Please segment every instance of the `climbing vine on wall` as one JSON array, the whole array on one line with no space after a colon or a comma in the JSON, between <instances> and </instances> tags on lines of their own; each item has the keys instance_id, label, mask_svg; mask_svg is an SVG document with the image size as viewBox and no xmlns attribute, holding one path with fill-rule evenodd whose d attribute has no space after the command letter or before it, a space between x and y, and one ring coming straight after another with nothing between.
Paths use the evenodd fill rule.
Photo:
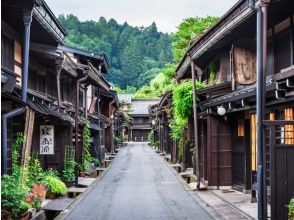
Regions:
<instances>
[{"instance_id":1,"label":"climbing vine on wall","mask_svg":"<svg viewBox=\"0 0 294 220\"><path fill-rule=\"evenodd\" d=\"M188 117L192 114L193 110L193 91L192 86L193 88L192 81L190 80L185 82L184 82L175 87L173 91L173 119L169 121L169 124L171 128L171 136L173 140L175 140L178 146L178 154L179 158L181 158L183 153L183 146L186 142L185 137L183 134L187 126L188 121ZM200 83L201 82L196 82L196 90L204 88L204 84Z\"/></svg>"},{"instance_id":2,"label":"climbing vine on wall","mask_svg":"<svg viewBox=\"0 0 294 220\"><path fill-rule=\"evenodd\" d=\"M16 138L13 144L12 149L12 170L14 174L19 174L20 168L20 164L19 166L20 160L20 154L19 152L25 140L25 137L23 133L19 132L16 134Z\"/></svg>"},{"instance_id":3,"label":"climbing vine on wall","mask_svg":"<svg viewBox=\"0 0 294 220\"><path fill-rule=\"evenodd\" d=\"M82 170L86 170L91 162L92 161L92 157L90 153L90 129L89 124L87 121L84 126L83 133L84 138L83 151L82 169Z\"/></svg>"}]
</instances>

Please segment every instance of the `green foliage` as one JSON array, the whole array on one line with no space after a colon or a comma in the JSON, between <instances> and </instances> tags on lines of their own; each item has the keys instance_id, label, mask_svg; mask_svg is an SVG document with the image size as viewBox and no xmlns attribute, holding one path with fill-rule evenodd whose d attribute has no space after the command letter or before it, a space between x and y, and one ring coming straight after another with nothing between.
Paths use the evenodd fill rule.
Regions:
<instances>
[{"instance_id":1,"label":"green foliage","mask_svg":"<svg viewBox=\"0 0 294 220\"><path fill-rule=\"evenodd\" d=\"M294 220L294 196L290 201L288 205L287 204L288 212L288 219L290 220Z\"/></svg>"},{"instance_id":2,"label":"green foliage","mask_svg":"<svg viewBox=\"0 0 294 220\"><path fill-rule=\"evenodd\" d=\"M116 146L120 146L122 142L122 138L119 136L114 136L114 142Z\"/></svg>"},{"instance_id":3,"label":"green foliage","mask_svg":"<svg viewBox=\"0 0 294 220\"><path fill-rule=\"evenodd\" d=\"M171 36L175 40L172 44L173 51L174 57L174 61L177 63L182 59L185 53L191 44L192 43L196 40L210 27L214 24L215 24L218 19L217 17L208 16L203 18L199 17L193 18L186 18L178 27L178 31Z\"/></svg>"},{"instance_id":4,"label":"green foliage","mask_svg":"<svg viewBox=\"0 0 294 220\"><path fill-rule=\"evenodd\" d=\"M27 183L26 183L30 188L34 183L38 183L43 181L45 174L41 166L39 159L35 155L31 157L29 161L29 165L27 169Z\"/></svg>"},{"instance_id":5,"label":"green foliage","mask_svg":"<svg viewBox=\"0 0 294 220\"><path fill-rule=\"evenodd\" d=\"M59 179L55 177L51 176L46 176L43 181L43 184L47 186L49 192L53 193L57 195L64 195L66 193L67 189L66 185Z\"/></svg>"},{"instance_id":6,"label":"green foliage","mask_svg":"<svg viewBox=\"0 0 294 220\"><path fill-rule=\"evenodd\" d=\"M25 137L23 133L19 132L18 132L14 141L12 148L12 172L15 174L20 175L20 153L19 153L22 146L25 140Z\"/></svg>"},{"instance_id":7,"label":"green foliage","mask_svg":"<svg viewBox=\"0 0 294 220\"><path fill-rule=\"evenodd\" d=\"M7 211L11 214L11 218L14 219L19 219L19 217L27 212L30 207L31 209L31 205L26 202L25 200L29 192L29 188L25 186L20 184L19 181L18 177L16 175L8 176L10 175L5 175L1 177L1 209Z\"/></svg>"},{"instance_id":8,"label":"green foliage","mask_svg":"<svg viewBox=\"0 0 294 220\"><path fill-rule=\"evenodd\" d=\"M75 178L75 168L77 164L75 161L75 148L72 146L65 146L64 164L63 177L63 178L66 182L70 182L74 180Z\"/></svg>"},{"instance_id":9,"label":"green foliage","mask_svg":"<svg viewBox=\"0 0 294 220\"><path fill-rule=\"evenodd\" d=\"M155 22L148 27L144 28L133 27L125 23L122 25L118 24L113 18L108 21L102 17L97 21L81 21L75 16L71 14L69 15L60 15L58 19L68 33L66 44L69 46L88 50L95 53L105 52L109 60L111 67L111 72L106 77L107 79L124 90L128 87L138 88L148 84L158 71L157 70L164 66L167 63L171 62L173 57L171 46L172 39L168 34L158 32Z\"/></svg>"},{"instance_id":10,"label":"green foliage","mask_svg":"<svg viewBox=\"0 0 294 220\"><path fill-rule=\"evenodd\" d=\"M83 153L83 158L81 166L80 165L81 171L87 171L88 168L91 163L94 163L94 165L99 165L100 163L100 161L92 156L90 152L90 150L91 134L90 129L88 121L85 121L85 123L83 133L84 138Z\"/></svg>"},{"instance_id":11,"label":"green foliage","mask_svg":"<svg viewBox=\"0 0 294 220\"><path fill-rule=\"evenodd\" d=\"M84 126L83 135L84 139L83 152L83 156L82 165L81 167L82 171L86 171L88 168L90 162L91 164L92 158L92 157L90 153L90 134L91 136L90 131L89 123L87 121Z\"/></svg>"},{"instance_id":12,"label":"green foliage","mask_svg":"<svg viewBox=\"0 0 294 220\"><path fill-rule=\"evenodd\" d=\"M134 95L134 98L155 98L159 97L164 93L173 89L174 85L174 81L176 66L175 64L166 64L163 68L159 70L156 76L151 81L149 85L150 86L144 86L137 91Z\"/></svg>"},{"instance_id":13,"label":"green foliage","mask_svg":"<svg viewBox=\"0 0 294 220\"><path fill-rule=\"evenodd\" d=\"M192 81L190 80L185 82L184 82L175 87L173 91L173 98L174 114L175 118L182 121L186 121L191 114L193 110L193 91L192 86L193 88ZM199 82L196 82L196 88L197 90L205 87L203 84Z\"/></svg>"},{"instance_id":14,"label":"green foliage","mask_svg":"<svg viewBox=\"0 0 294 220\"><path fill-rule=\"evenodd\" d=\"M148 143L149 141L152 147L152 143L154 142L154 137L152 132L149 132L148 135Z\"/></svg>"},{"instance_id":15,"label":"green foliage","mask_svg":"<svg viewBox=\"0 0 294 220\"><path fill-rule=\"evenodd\" d=\"M150 146L153 147L158 147L160 142L159 141L155 141L154 138L153 134L154 133L150 132L148 134L148 141L150 142Z\"/></svg>"}]
</instances>

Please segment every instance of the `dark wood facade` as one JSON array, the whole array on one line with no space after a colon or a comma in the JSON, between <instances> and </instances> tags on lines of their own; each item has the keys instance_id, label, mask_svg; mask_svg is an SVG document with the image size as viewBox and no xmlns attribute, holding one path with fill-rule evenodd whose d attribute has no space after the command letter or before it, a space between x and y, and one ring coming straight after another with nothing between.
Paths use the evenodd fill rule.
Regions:
<instances>
[{"instance_id":1,"label":"dark wood facade","mask_svg":"<svg viewBox=\"0 0 294 220\"><path fill-rule=\"evenodd\" d=\"M131 108L129 114L128 112L129 115L132 119L132 123L130 129L130 139L131 141L142 142L147 142L148 140L148 135L151 130L150 120L148 112L148 107L158 102L158 100L154 99L132 99L131 102Z\"/></svg>"},{"instance_id":2,"label":"dark wood facade","mask_svg":"<svg viewBox=\"0 0 294 220\"><path fill-rule=\"evenodd\" d=\"M30 154L37 154L44 168L51 168L62 171L64 162L64 150L67 145L76 147L77 162L81 164L83 153L82 149L83 143L83 129L85 121L89 124L91 132L91 152L94 157L102 161L106 151L112 152L114 149L111 141L116 130L113 125L119 118L115 116L119 106L115 92L111 90L108 82L104 79L103 74L108 72L109 66L104 54L95 54L69 47L63 45L66 34L44 1L38 4L28 1L16 3L5 0L2 4L2 28L1 55L2 65L1 69L2 99L2 115L18 107L26 108L26 112L8 120L7 133L7 156L8 174L11 170L11 145L17 132L25 132L26 141L23 147L23 156ZM23 52L24 48L22 40L24 26L22 22L27 10L32 12L31 34L28 61L28 79L27 98L23 102L22 97L23 84L22 77L24 68L23 63L25 59ZM40 129L41 125L49 125L54 127L54 153L50 155L40 155Z\"/></svg>"},{"instance_id":3,"label":"dark wood facade","mask_svg":"<svg viewBox=\"0 0 294 220\"><path fill-rule=\"evenodd\" d=\"M199 100L197 113L198 136L200 151L200 178L209 185L216 186L227 185L244 192L252 190L253 202L256 198L257 153L256 144L256 51L256 17L247 1L239 1L219 22L195 42L187 52L177 69L177 79L182 80L191 77L190 59L202 70L201 80L210 86L197 92ZM266 132L265 155L265 176L266 184L271 190L268 196L271 201L272 219L286 219L287 210L285 206L293 195L293 176L289 170L285 171L286 167L285 163L278 162L276 158L280 158L288 164L289 160L287 153L291 154L292 142L294 138L293 115L294 98L293 94L294 64L294 28L293 24L294 6L293 1L283 0L279 2L272 2L268 5L267 56L267 66L265 87L266 93L265 108L267 120L277 123L274 127L264 125ZM281 178L287 180L283 188L279 188ZM225 109L225 114L221 116L218 112L220 108ZM229 34L216 39L222 31ZM270 127L273 129L278 127L278 130L270 131ZM280 124L274 120L283 120Z\"/></svg>"}]
</instances>

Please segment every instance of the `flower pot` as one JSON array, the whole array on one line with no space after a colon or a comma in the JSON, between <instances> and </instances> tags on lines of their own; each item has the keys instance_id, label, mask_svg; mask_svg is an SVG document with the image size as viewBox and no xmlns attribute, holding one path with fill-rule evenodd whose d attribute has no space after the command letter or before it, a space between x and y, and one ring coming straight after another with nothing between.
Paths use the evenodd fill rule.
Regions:
<instances>
[{"instance_id":1,"label":"flower pot","mask_svg":"<svg viewBox=\"0 0 294 220\"><path fill-rule=\"evenodd\" d=\"M6 220L10 219L10 215L11 215L9 211L2 209L1 212L1 218L2 220Z\"/></svg>"},{"instance_id":2,"label":"flower pot","mask_svg":"<svg viewBox=\"0 0 294 220\"><path fill-rule=\"evenodd\" d=\"M73 187L75 184L75 180L71 180L73 181L67 181L66 184L67 187Z\"/></svg>"},{"instance_id":3,"label":"flower pot","mask_svg":"<svg viewBox=\"0 0 294 220\"><path fill-rule=\"evenodd\" d=\"M80 177L86 177L87 175L87 173L85 172L81 172L79 173Z\"/></svg>"},{"instance_id":4,"label":"flower pot","mask_svg":"<svg viewBox=\"0 0 294 220\"><path fill-rule=\"evenodd\" d=\"M47 199L51 199L52 200L57 198L56 194L51 192L47 191L46 197Z\"/></svg>"},{"instance_id":5,"label":"flower pot","mask_svg":"<svg viewBox=\"0 0 294 220\"><path fill-rule=\"evenodd\" d=\"M39 198L42 203L45 199L47 191L47 187L40 183L36 183L38 184L34 184L31 190L34 195Z\"/></svg>"},{"instance_id":6,"label":"flower pot","mask_svg":"<svg viewBox=\"0 0 294 220\"><path fill-rule=\"evenodd\" d=\"M20 217L20 220L29 220L30 216L30 213L29 212L24 214Z\"/></svg>"}]
</instances>

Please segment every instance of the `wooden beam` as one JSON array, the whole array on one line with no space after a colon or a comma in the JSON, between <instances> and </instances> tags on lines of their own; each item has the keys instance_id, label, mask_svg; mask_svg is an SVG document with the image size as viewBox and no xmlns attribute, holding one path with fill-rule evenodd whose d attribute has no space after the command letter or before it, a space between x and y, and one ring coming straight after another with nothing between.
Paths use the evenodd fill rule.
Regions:
<instances>
[{"instance_id":1,"label":"wooden beam","mask_svg":"<svg viewBox=\"0 0 294 220\"><path fill-rule=\"evenodd\" d=\"M22 167L26 167L28 163L29 157L31 152L31 148L33 133L34 122L35 116L35 111L32 109L28 107L27 106L26 114L25 129L24 131L25 139L22 150L21 165Z\"/></svg>"}]
</instances>

